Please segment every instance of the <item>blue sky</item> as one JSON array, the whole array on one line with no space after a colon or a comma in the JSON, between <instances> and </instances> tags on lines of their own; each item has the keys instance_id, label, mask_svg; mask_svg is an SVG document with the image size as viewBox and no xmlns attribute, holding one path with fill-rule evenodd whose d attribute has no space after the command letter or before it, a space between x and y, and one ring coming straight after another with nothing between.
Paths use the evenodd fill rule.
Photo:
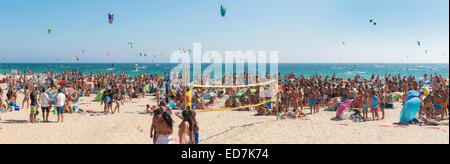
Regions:
<instances>
[{"instance_id":1,"label":"blue sky","mask_svg":"<svg viewBox=\"0 0 450 164\"><path fill-rule=\"evenodd\" d=\"M80 62L141 62L152 62L152 57L136 57L140 52L160 56L161 52L169 54L180 48L191 48L194 42L201 42L203 51L214 50L221 52L228 50L274 50L279 52L279 62L323 63L448 63L449 41L449 0L443 0L235 0L66 0L0 0L0 56L2 62L56 62L56 58L60 58L63 62L75 62L75 56L80 56ZM223 3L229 8L226 18L222 18L219 13L219 7ZM114 12L115 22L111 25L107 21L107 12ZM377 20L377 26L372 26L368 21L373 18ZM56 31L50 36L47 33L47 28L52 28ZM169 62L167 56L156 60L160 62ZM132 50L127 43L131 41L137 43ZM423 43L420 48L416 43L419 39ZM107 56L107 51L111 51L111 56ZM3 60L11 56L11 60Z\"/></svg>"}]
</instances>

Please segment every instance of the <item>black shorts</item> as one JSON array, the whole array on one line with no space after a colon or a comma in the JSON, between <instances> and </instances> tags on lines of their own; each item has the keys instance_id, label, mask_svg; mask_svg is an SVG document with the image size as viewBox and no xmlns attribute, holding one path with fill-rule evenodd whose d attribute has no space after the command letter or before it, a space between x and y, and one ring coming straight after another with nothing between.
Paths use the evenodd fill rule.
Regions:
<instances>
[{"instance_id":1,"label":"black shorts","mask_svg":"<svg viewBox=\"0 0 450 164\"><path fill-rule=\"evenodd\" d=\"M49 113L49 107L41 107L43 113Z\"/></svg>"}]
</instances>

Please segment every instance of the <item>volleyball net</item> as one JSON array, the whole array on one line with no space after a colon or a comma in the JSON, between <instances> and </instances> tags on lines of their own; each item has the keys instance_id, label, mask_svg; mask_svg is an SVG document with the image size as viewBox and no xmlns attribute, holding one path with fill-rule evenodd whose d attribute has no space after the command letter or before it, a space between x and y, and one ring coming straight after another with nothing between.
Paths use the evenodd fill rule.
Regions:
<instances>
[{"instance_id":1,"label":"volleyball net","mask_svg":"<svg viewBox=\"0 0 450 164\"><path fill-rule=\"evenodd\" d=\"M190 109L195 110L200 113L206 112L229 111L233 110L252 111L256 111L260 114L265 114L273 111L273 104L277 99L279 90L278 89L278 84L277 80L272 80L254 84L234 85L206 85L190 84L189 89L186 93L189 100L187 103Z\"/></svg>"}]
</instances>

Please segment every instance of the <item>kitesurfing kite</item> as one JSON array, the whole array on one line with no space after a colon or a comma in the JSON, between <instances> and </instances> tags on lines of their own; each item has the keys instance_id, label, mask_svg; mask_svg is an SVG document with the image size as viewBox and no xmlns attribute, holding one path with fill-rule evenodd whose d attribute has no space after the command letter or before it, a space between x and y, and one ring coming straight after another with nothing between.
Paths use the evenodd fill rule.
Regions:
<instances>
[{"instance_id":1,"label":"kitesurfing kite","mask_svg":"<svg viewBox=\"0 0 450 164\"><path fill-rule=\"evenodd\" d=\"M226 11L227 9L225 5L221 5L220 8L222 18L223 17L227 16L226 15Z\"/></svg>"},{"instance_id":2,"label":"kitesurfing kite","mask_svg":"<svg viewBox=\"0 0 450 164\"><path fill-rule=\"evenodd\" d=\"M417 45L420 46L421 46L421 42L419 41L417 41Z\"/></svg>"},{"instance_id":3,"label":"kitesurfing kite","mask_svg":"<svg viewBox=\"0 0 450 164\"><path fill-rule=\"evenodd\" d=\"M164 52L163 53L162 51L161 56L164 57Z\"/></svg>"},{"instance_id":4,"label":"kitesurfing kite","mask_svg":"<svg viewBox=\"0 0 450 164\"><path fill-rule=\"evenodd\" d=\"M425 54L428 54L428 50L425 50Z\"/></svg>"},{"instance_id":5,"label":"kitesurfing kite","mask_svg":"<svg viewBox=\"0 0 450 164\"><path fill-rule=\"evenodd\" d=\"M79 61L80 60L78 55L77 57L76 55L76 60Z\"/></svg>"},{"instance_id":6,"label":"kitesurfing kite","mask_svg":"<svg viewBox=\"0 0 450 164\"><path fill-rule=\"evenodd\" d=\"M114 16L112 13L108 13L108 20L110 24L113 24Z\"/></svg>"},{"instance_id":7,"label":"kitesurfing kite","mask_svg":"<svg viewBox=\"0 0 450 164\"><path fill-rule=\"evenodd\" d=\"M82 53L85 54L85 50L82 50Z\"/></svg>"},{"instance_id":8,"label":"kitesurfing kite","mask_svg":"<svg viewBox=\"0 0 450 164\"><path fill-rule=\"evenodd\" d=\"M370 22L373 23L374 26L376 26L376 24L377 24L375 19L370 19Z\"/></svg>"},{"instance_id":9,"label":"kitesurfing kite","mask_svg":"<svg viewBox=\"0 0 450 164\"><path fill-rule=\"evenodd\" d=\"M110 55L110 51L107 51L107 55L109 56Z\"/></svg>"},{"instance_id":10,"label":"kitesurfing kite","mask_svg":"<svg viewBox=\"0 0 450 164\"><path fill-rule=\"evenodd\" d=\"M48 34L51 35L51 33L55 32L54 31L54 29L48 29Z\"/></svg>"},{"instance_id":11,"label":"kitesurfing kite","mask_svg":"<svg viewBox=\"0 0 450 164\"><path fill-rule=\"evenodd\" d=\"M135 43L131 42L127 43L132 47L130 48L133 48Z\"/></svg>"}]
</instances>

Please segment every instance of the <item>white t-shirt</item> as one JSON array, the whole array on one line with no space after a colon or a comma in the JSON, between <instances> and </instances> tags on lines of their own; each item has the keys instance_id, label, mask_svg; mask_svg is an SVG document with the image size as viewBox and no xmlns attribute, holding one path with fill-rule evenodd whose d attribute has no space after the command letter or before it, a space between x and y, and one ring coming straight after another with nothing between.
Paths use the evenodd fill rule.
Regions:
<instances>
[{"instance_id":1,"label":"white t-shirt","mask_svg":"<svg viewBox=\"0 0 450 164\"><path fill-rule=\"evenodd\" d=\"M45 93L40 93L39 96L39 101L41 105L41 107L49 107L48 100L49 102L49 96Z\"/></svg>"},{"instance_id":2,"label":"white t-shirt","mask_svg":"<svg viewBox=\"0 0 450 164\"><path fill-rule=\"evenodd\" d=\"M58 107L64 107L65 103L65 94L61 93L58 93L56 97L57 101L56 107L57 106Z\"/></svg>"}]
</instances>

